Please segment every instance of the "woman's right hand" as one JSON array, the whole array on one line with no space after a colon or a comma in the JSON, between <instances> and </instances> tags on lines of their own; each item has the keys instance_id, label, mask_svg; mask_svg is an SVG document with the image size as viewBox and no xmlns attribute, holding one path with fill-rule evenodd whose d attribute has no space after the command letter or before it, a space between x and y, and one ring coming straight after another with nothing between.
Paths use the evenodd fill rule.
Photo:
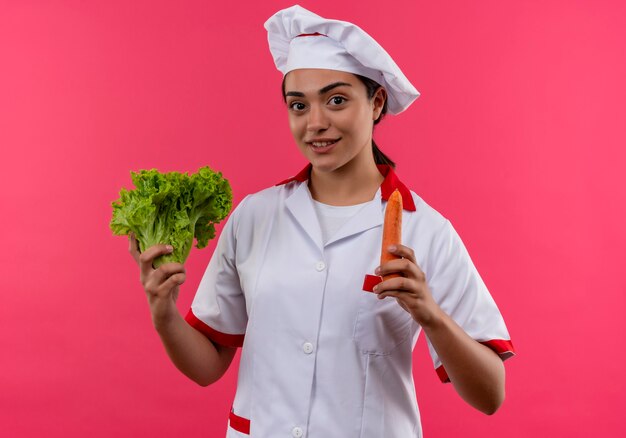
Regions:
<instances>
[{"instance_id":1,"label":"woman's right hand","mask_svg":"<svg viewBox=\"0 0 626 438\"><path fill-rule=\"evenodd\" d=\"M175 313L179 313L176 306L180 285L184 283L186 277L184 265L177 263L168 263L161 266L156 270L153 266L154 259L161 255L171 253L173 249L170 245L155 245L142 252L140 251L137 239L132 233L130 239L129 251L140 267L140 277L141 283L145 291L150 307L153 323L158 330L160 326L167 323Z\"/></svg>"}]
</instances>

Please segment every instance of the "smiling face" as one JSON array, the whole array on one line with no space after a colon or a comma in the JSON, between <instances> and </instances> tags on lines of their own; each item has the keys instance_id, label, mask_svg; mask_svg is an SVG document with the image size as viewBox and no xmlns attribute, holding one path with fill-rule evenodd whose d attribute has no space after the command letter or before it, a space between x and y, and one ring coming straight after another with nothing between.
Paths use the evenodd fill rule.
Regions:
<instances>
[{"instance_id":1,"label":"smiling face","mask_svg":"<svg viewBox=\"0 0 626 438\"><path fill-rule=\"evenodd\" d=\"M366 87L356 76L350 73L320 69L300 69L289 72L284 79L285 95L291 132L299 148L317 171L330 172L343 168L348 165L367 163L373 165L372 146L372 137L373 123L381 112L385 97L385 91L381 88L371 100L367 97Z\"/></svg>"}]
</instances>

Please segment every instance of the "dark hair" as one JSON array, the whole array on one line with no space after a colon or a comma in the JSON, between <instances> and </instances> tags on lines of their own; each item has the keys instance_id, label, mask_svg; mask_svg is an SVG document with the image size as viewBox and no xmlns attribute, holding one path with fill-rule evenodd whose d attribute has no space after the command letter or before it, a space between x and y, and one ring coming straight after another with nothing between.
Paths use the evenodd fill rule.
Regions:
<instances>
[{"instance_id":1,"label":"dark hair","mask_svg":"<svg viewBox=\"0 0 626 438\"><path fill-rule=\"evenodd\" d=\"M372 140L372 150L374 158L376 164L381 164L388 165L395 169L396 165L388 156L381 151L373 139ZM354 75L365 85L368 99L372 99L377 90L382 86L375 81L369 78L356 74ZM388 111L387 99L385 99L381 113L378 118L374 121L374 125L378 124ZM283 99L286 103L285 78L283 78L282 85L282 93Z\"/></svg>"},{"instance_id":2,"label":"dark hair","mask_svg":"<svg viewBox=\"0 0 626 438\"><path fill-rule=\"evenodd\" d=\"M372 147L375 163L388 165L395 169L396 165L387 155L383 153L372 138ZM356 74L354 75L366 86L368 99L372 99L377 90L382 86L375 81L369 78ZM388 102L386 98L382 110L378 118L374 121L374 125L378 124L386 114L388 109Z\"/></svg>"}]
</instances>

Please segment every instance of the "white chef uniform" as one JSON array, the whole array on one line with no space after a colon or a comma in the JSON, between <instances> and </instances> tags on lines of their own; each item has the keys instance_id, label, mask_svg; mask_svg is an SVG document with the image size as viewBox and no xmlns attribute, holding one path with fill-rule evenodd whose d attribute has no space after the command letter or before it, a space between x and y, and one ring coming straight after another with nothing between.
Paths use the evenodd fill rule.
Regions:
<instances>
[{"instance_id":1,"label":"white chef uniform","mask_svg":"<svg viewBox=\"0 0 626 438\"><path fill-rule=\"evenodd\" d=\"M402 184L390 166L378 166L385 179L374 198L324 240L308 185L310 165L296 176L243 199L228 219L186 319L194 327L218 344L242 347L237 390L229 420L228 438L254 437L259 438L299 437L314 438L405 438L421 436L421 428L412 375L412 352L421 328L393 299L379 300L376 295L362 290L371 288L374 269L379 265L384 208L391 193L398 188L403 198L402 243L412 248L436 302L473 338L490 347L504 359L514 353L503 319L452 224ZM389 114L400 114L420 95L389 55L372 37L352 23L326 19L296 5L278 12L265 23L271 52L277 68L284 74L298 68L322 68L359 74L375 81L387 89ZM435 351L429 347L440 380L448 378Z\"/></svg>"},{"instance_id":2,"label":"white chef uniform","mask_svg":"<svg viewBox=\"0 0 626 438\"><path fill-rule=\"evenodd\" d=\"M393 299L380 300L373 294L363 290L364 278L378 267L385 202L396 187L400 190L404 203L402 242L413 250L435 300L471 337L490 347L505 359L514 353L503 318L450 222L404 185L389 166L379 165L379 169L385 178L375 197L350 219L324 244L308 185L310 166L283 183L246 197L228 219L186 319L194 327L220 345L243 346L236 394L230 418L227 437L391 438L421 437L421 428L412 375L412 352L421 328ZM447 377L432 346L430 350L439 377L446 382Z\"/></svg>"}]
</instances>

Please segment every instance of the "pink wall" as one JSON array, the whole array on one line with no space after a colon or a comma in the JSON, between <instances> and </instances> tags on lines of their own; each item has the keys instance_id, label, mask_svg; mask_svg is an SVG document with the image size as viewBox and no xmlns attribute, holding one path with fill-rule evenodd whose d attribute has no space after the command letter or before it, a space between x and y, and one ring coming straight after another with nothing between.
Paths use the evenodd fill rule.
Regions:
<instances>
[{"instance_id":1,"label":"pink wall","mask_svg":"<svg viewBox=\"0 0 626 438\"><path fill-rule=\"evenodd\" d=\"M232 184L236 201L297 171L305 164L292 142L280 96L280 79L269 54L262 22L288 1L237 2L109 1L105 2L4 0L0 4L0 202L2 214L0 264L0 435L10 437L223 436L234 389L236 366L216 385L201 389L178 373L168 361L152 327L136 267L127 252L127 240L109 233L110 205L121 187L130 185L130 169L194 170L205 164L222 171ZM415 377L426 437L626 436L624 352L619 340L625 329L625 200L626 3L619 1L397 1L382 9L380 1L300 1L321 14L358 22L386 47L423 95L413 107L396 118L390 117L376 130L377 143L399 163L398 173L417 192L455 224L506 319L519 355L507 363L507 402L493 418L474 412L455 395L451 386L438 383L422 338L416 348ZM181 311L187 309L213 248L192 252L180 302Z\"/></svg>"}]
</instances>

